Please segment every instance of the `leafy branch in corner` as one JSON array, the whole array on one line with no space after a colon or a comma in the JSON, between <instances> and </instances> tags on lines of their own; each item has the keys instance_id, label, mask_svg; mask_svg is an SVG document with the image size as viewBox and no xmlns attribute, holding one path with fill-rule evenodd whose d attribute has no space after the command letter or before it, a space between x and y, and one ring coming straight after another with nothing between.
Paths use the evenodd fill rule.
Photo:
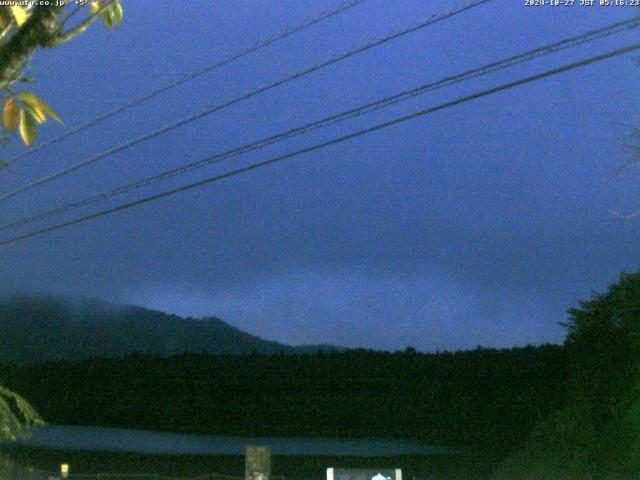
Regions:
<instances>
[{"instance_id":1,"label":"leafy branch in corner","mask_svg":"<svg viewBox=\"0 0 640 480\"><path fill-rule=\"evenodd\" d=\"M23 74L30 60L39 48L55 48L68 42L84 32L99 19L111 30L122 24L123 10L120 0L94 0L88 8L80 7L65 16L65 6L43 5L24 7L16 5L8 6L0 6L0 90L3 94L3 119L0 140L5 144L9 139L9 134L18 131L25 145L30 146L34 143L37 136L37 126L45 122L48 116L62 123L55 111L37 95L30 91L15 92L14 88L17 83L31 83L33 79ZM81 10L88 10L88 15L73 26L68 26L70 22Z\"/></svg>"},{"instance_id":2,"label":"leafy branch in corner","mask_svg":"<svg viewBox=\"0 0 640 480\"><path fill-rule=\"evenodd\" d=\"M28 436L31 427L44 425L44 421L30 404L24 398L12 391L0 386L0 440L16 440Z\"/></svg>"}]
</instances>

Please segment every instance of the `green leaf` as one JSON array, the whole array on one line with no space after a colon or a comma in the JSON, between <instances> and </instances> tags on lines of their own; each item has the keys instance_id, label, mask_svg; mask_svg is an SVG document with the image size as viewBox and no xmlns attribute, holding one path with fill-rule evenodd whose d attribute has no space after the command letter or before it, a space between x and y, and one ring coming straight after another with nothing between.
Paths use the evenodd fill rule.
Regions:
<instances>
[{"instance_id":1,"label":"green leaf","mask_svg":"<svg viewBox=\"0 0 640 480\"><path fill-rule=\"evenodd\" d=\"M23 109L20 113L20 123L19 128L20 134L25 144L30 147L34 142L37 136L37 128L36 121L32 115L28 110Z\"/></svg>"},{"instance_id":2,"label":"green leaf","mask_svg":"<svg viewBox=\"0 0 640 480\"><path fill-rule=\"evenodd\" d=\"M109 29L113 29L121 24L123 17L123 10L119 0L113 0L101 14L103 22ZM105 5L104 0L97 0L91 3L90 11L92 15L98 13Z\"/></svg>"},{"instance_id":3,"label":"green leaf","mask_svg":"<svg viewBox=\"0 0 640 480\"><path fill-rule=\"evenodd\" d=\"M114 26L113 19L113 13L110 7L102 13L103 22L109 29L113 30Z\"/></svg>"},{"instance_id":4,"label":"green leaf","mask_svg":"<svg viewBox=\"0 0 640 480\"><path fill-rule=\"evenodd\" d=\"M113 19L114 19L117 26L120 26L121 23L123 18L123 9L119 1L115 1L111 8L113 11Z\"/></svg>"},{"instance_id":5,"label":"green leaf","mask_svg":"<svg viewBox=\"0 0 640 480\"><path fill-rule=\"evenodd\" d=\"M0 439L10 439L27 438L30 434L31 427L42 426L46 423L35 410L25 399L13 392L1 386L0 387Z\"/></svg>"}]
</instances>

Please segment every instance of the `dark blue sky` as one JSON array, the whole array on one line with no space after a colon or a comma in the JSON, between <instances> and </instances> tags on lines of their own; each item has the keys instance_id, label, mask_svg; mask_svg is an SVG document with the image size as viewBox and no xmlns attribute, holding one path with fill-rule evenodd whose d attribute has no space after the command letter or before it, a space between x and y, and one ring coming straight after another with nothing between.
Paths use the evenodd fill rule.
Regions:
<instances>
[{"instance_id":1,"label":"dark blue sky","mask_svg":"<svg viewBox=\"0 0 640 480\"><path fill-rule=\"evenodd\" d=\"M83 294L194 316L216 315L253 334L288 343L328 343L396 350L410 344L424 351L562 341L565 311L595 290L603 290L623 270L638 269L640 219L618 219L610 210L627 213L640 209L640 179L635 167L607 180L630 156L622 149L639 117L637 54L608 61L460 106L283 163L2 249L3 290L30 289ZM497 1L377 48L225 110L2 204L2 220L19 218L33 211L110 188L391 94L637 14L638 8L524 7L524 1ZM333 1L277 0L191 1L123 0L125 20L121 30L112 33L100 25L61 49L39 52L33 63L34 88L73 126L337 3ZM459 3L454 1L370 0L361 6L212 73L3 170L0 187L7 190L169 122L320 61L336 53ZM494 85L638 41L636 30L437 92L370 115L166 182L165 189L291 150ZM103 203L106 207L160 189L159 185ZM41 131L41 142L60 133L61 127L49 125ZM6 152L9 157L24 148L16 141Z\"/></svg>"}]
</instances>

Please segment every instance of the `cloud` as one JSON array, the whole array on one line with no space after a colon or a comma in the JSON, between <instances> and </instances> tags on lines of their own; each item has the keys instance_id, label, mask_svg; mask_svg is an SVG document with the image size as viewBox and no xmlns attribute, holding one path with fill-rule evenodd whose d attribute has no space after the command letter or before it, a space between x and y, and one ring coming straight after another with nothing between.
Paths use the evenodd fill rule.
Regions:
<instances>
[{"instance_id":1,"label":"cloud","mask_svg":"<svg viewBox=\"0 0 640 480\"><path fill-rule=\"evenodd\" d=\"M394 272L380 273L376 276L341 269L332 271L325 270L288 272L267 277L247 288L201 290L173 285L153 285L125 295L142 304L184 315L205 316L212 312L236 326L255 334L293 344L328 343L378 349L403 349L409 345L428 351L486 346L508 346L562 340L562 332L553 316L555 305L549 305L544 293L534 297L518 291L506 296L503 292L460 285L442 272L429 275Z\"/></svg>"}]
</instances>

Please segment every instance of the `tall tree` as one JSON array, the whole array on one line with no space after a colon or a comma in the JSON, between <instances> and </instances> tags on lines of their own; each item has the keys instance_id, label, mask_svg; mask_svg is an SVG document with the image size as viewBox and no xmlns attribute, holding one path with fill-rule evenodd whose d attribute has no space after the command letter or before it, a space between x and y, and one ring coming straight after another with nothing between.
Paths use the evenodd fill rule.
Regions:
<instances>
[{"instance_id":1,"label":"tall tree","mask_svg":"<svg viewBox=\"0 0 640 480\"><path fill-rule=\"evenodd\" d=\"M511 479L556 478L569 478L636 479L640 474L640 271L632 274L625 273L604 293L594 293L589 301L581 301L578 307L569 310L569 321L563 324L569 331L564 345L571 359L572 373L569 384L570 406L556 412L535 428L526 448L506 461L497 478Z\"/></svg>"},{"instance_id":2,"label":"tall tree","mask_svg":"<svg viewBox=\"0 0 640 480\"><path fill-rule=\"evenodd\" d=\"M611 285L605 294L594 293L591 300L580 302L580 307L569 310L568 335L565 343L572 355L575 372L574 387L579 401L589 405L593 420L598 425L603 425L624 412L628 411L638 394L637 387L640 380L640 271L632 274L623 273L615 284Z\"/></svg>"}]
</instances>

